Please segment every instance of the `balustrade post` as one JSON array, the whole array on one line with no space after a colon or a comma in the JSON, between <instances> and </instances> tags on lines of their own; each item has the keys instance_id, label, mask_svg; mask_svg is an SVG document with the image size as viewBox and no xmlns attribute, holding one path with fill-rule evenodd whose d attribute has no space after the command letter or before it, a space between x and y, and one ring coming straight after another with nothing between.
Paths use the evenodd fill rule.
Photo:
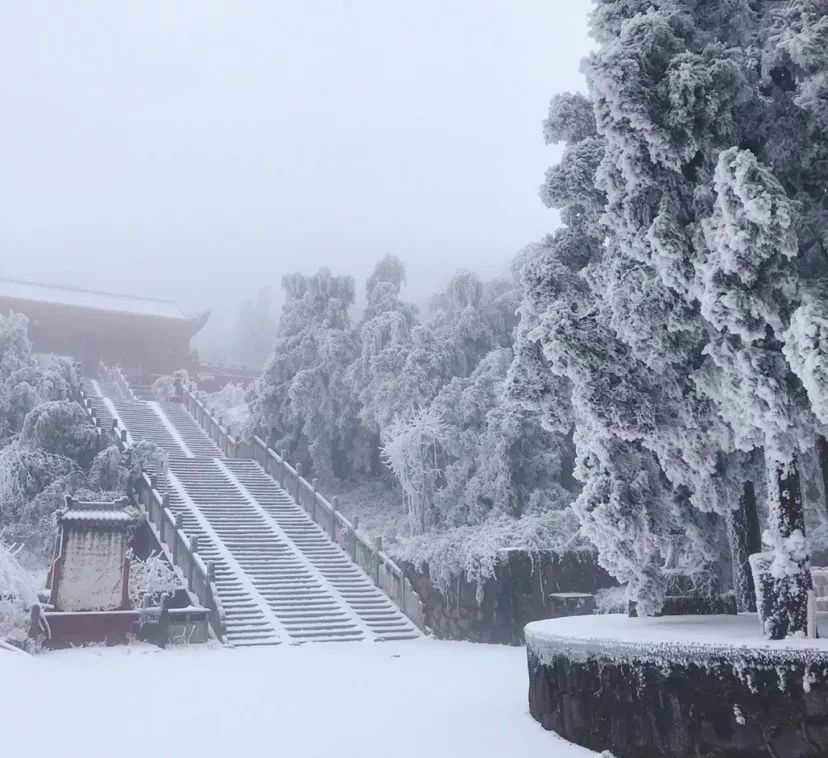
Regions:
<instances>
[{"instance_id":1,"label":"balustrade post","mask_svg":"<svg viewBox=\"0 0 828 758\"><path fill-rule=\"evenodd\" d=\"M355 515L352 519L352 559L357 563L357 552L358 538L357 534L359 527L359 517Z\"/></svg>"},{"instance_id":2,"label":"balustrade post","mask_svg":"<svg viewBox=\"0 0 828 758\"><path fill-rule=\"evenodd\" d=\"M294 496L297 503L301 505L300 496L299 497L300 487L300 483L302 476L302 467L301 463L297 463L295 467L296 475L296 484Z\"/></svg>"},{"instance_id":3,"label":"balustrade post","mask_svg":"<svg viewBox=\"0 0 828 758\"><path fill-rule=\"evenodd\" d=\"M214 561L211 560L206 562L207 572L207 576L208 582L214 582L216 577L216 567Z\"/></svg>"},{"instance_id":4,"label":"balustrade post","mask_svg":"<svg viewBox=\"0 0 828 758\"><path fill-rule=\"evenodd\" d=\"M382 551L383 547L383 540L381 536L377 536L375 539L375 548L376 568L375 583L379 588L380 584L380 555Z\"/></svg>"},{"instance_id":5,"label":"balustrade post","mask_svg":"<svg viewBox=\"0 0 828 758\"><path fill-rule=\"evenodd\" d=\"M332 509L331 518L331 527L330 536L332 541L336 543L336 525L338 509L338 496L333 496L331 502Z\"/></svg>"},{"instance_id":6,"label":"balustrade post","mask_svg":"<svg viewBox=\"0 0 828 758\"><path fill-rule=\"evenodd\" d=\"M152 489L157 489L158 483L158 478L157 473L152 473L150 476L150 485Z\"/></svg>"},{"instance_id":7,"label":"balustrade post","mask_svg":"<svg viewBox=\"0 0 828 758\"><path fill-rule=\"evenodd\" d=\"M286 490L286 482L285 478L286 474L287 452L284 448L281 452L281 461L282 459L281 468L281 476L280 483Z\"/></svg>"},{"instance_id":8,"label":"balustrade post","mask_svg":"<svg viewBox=\"0 0 828 758\"><path fill-rule=\"evenodd\" d=\"M318 523L317 516L317 494L318 478L314 477L311 482L312 490L312 512L311 516L314 521Z\"/></svg>"},{"instance_id":9,"label":"balustrade post","mask_svg":"<svg viewBox=\"0 0 828 758\"><path fill-rule=\"evenodd\" d=\"M120 434L120 438L122 443L125 445L127 444L127 432L125 429L121 429Z\"/></svg>"},{"instance_id":10,"label":"balustrade post","mask_svg":"<svg viewBox=\"0 0 828 758\"><path fill-rule=\"evenodd\" d=\"M190 550L194 557L198 552L198 544L199 540L197 535L190 536Z\"/></svg>"}]
</instances>

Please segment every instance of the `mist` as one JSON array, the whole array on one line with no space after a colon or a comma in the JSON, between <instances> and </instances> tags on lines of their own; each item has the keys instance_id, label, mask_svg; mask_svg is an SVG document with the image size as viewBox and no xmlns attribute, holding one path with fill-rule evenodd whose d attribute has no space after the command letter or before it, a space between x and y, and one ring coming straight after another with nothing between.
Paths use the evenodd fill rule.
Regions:
<instances>
[{"instance_id":1,"label":"mist","mask_svg":"<svg viewBox=\"0 0 828 758\"><path fill-rule=\"evenodd\" d=\"M268 284L277 295L282 274L294 271L309 273L323 266L357 277L358 290L378 258L391 252L408 266L407 299L420 303L461 266L488 276L502 272L518 249L554 229L557 217L539 202L536 189L558 152L542 143L540 124L553 93L584 88L577 61L588 51L587 0L563 3L537 0L400 3L386 0L228 3L170 2L7 5L2 33L0 89L5 115L0 125L0 245L3 276L176 299L189 313L209 309L214 313L203 339L219 339L234 321L240 302Z\"/></svg>"}]
</instances>

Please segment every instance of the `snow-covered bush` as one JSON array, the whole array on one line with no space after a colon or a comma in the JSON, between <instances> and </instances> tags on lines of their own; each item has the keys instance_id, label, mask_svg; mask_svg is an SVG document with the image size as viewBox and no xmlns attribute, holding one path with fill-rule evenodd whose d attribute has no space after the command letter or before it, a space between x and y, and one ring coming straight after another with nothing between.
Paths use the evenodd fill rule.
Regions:
<instances>
[{"instance_id":1,"label":"snow-covered bush","mask_svg":"<svg viewBox=\"0 0 828 758\"><path fill-rule=\"evenodd\" d=\"M130 551L128 557L130 561L129 570L129 594L133 607L139 607L142 596L149 595L156 600L161 593L173 593L185 587L175 571L159 553L152 553L144 560L139 559Z\"/></svg>"},{"instance_id":2,"label":"snow-covered bush","mask_svg":"<svg viewBox=\"0 0 828 758\"><path fill-rule=\"evenodd\" d=\"M27 637L31 607L38 602L37 590L33 576L21 566L17 559L15 550L0 541L0 639L23 640Z\"/></svg>"},{"instance_id":3,"label":"snow-covered bush","mask_svg":"<svg viewBox=\"0 0 828 758\"><path fill-rule=\"evenodd\" d=\"M504 550L515 549L534 554L549 551L561 554L580 548L590 549L578 536L577 518L571 508L558 511L530 515L517 519L504 517L492 518L480 525L455 527L441 532L405 538L388 546L387 550L394 558L411 563L417 567L428 566L430 579L444 594L450 588L452 581L461 576L471 583L476 583L480 593L486 580L493 577L500 557Z\"/></svg>"},{"instance_id":4,"label":"snow-covered bush","mask_svg":"<svg viewBox=\"0 0 828 758\"><path fill-rule=\"evenodd\" d=\"M206 405L214 416L221 417L224 423L230 426L234 433L249 430L251 414L247 401L245 389L240 385L229 383L219 390L206 396Z\"/></svg>"},{"instance_id":5,"label":"snow-covered bush","mask_svg":"<svg viewBox=\"0 0 828 758\"><path fill-rule=\"evenodd\" d=\"M153 396L157 401L164 402L170 401L180 396L183 384L188 381L188 372L182 369L175 372L171 375L164 375L159 377L153 382L152 389Z\"/></svg>"},{"instance_id":6,"label":"snow-covered bush","mask_svg":"<svg viewBox=\"0 0 828 758\"><path fill-rule=\"evenodd\" d=\"M41 403L31 410L25 418L21 435L21 445L29 449L37 449L72 460L83 466L90 464L96 452L97 436L95 428L87 415L78 403L68 400L58 400Z\"/></svg>"}]
</instances>

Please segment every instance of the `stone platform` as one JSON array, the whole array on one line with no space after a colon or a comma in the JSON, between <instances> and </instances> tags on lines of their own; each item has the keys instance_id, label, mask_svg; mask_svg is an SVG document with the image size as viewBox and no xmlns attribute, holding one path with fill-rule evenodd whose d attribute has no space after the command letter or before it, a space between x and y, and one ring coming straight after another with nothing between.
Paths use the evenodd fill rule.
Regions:
<instances>
[{"instance_id":1,"label":"stone platform","mask_svg":"<svg viewBox=\"0 0 828 758\"><path fill-rule=\"evenodd\" d=\"M602 615L562 618L530 623L526 628L530 712L539 723L571 741L597 751L610 750L619 758L823 758L828 755L828 639L764 641L755 613L735 616L698 616L631 618L621 615ZM820 614L819 625L828 636L828 614Z\"/></svg>"}]
</instances>

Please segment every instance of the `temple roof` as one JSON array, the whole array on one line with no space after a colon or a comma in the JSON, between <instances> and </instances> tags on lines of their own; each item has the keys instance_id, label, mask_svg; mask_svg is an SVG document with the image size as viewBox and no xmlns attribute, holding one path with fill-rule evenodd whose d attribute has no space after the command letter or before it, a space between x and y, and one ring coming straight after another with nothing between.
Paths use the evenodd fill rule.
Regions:
<instances>
[{"instance_id":1,"label":"temple roof","mask_svg":"<svg viewBox=\"0 0 828 758\"><path fill-rule=\"evenodd\" d=\"M174 301L103 292L72 287L50 285L7 279L0 279L0 302L11 301L21 303L53 305L77 309L98 311L102 313L113 313L172 321L201 326L206 320L206 314L195 317L186 315Z\"/></svg>"}]
</instances>

